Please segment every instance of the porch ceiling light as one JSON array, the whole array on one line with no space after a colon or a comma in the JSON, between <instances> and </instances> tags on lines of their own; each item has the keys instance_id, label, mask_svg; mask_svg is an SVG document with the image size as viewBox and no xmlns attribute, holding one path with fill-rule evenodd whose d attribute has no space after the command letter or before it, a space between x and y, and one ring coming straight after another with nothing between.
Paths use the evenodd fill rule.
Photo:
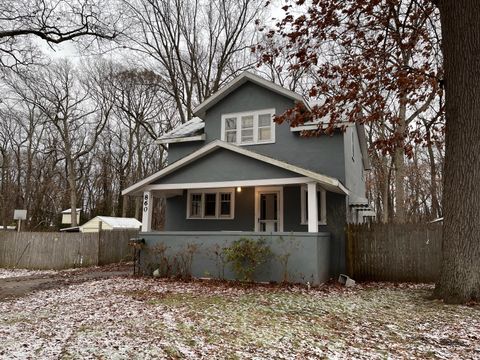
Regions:
<instances>
[{"instance_id":1,"label":"porch ceiling light","mask_svg":"<svg viewBox=\"0 0 480 360\"><path fill-rule=\"evenodd\" d=\"M237 187L236 191L237 189L237 193L238 191L239 193L243 190L242 189L241 187Z\"/></svg>"}]
</instances>

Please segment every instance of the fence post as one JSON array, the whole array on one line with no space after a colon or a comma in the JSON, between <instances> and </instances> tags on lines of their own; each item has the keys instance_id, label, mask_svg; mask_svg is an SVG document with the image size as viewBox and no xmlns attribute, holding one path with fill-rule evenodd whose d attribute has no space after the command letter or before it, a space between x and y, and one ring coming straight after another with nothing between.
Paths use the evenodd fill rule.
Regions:
<instances>
[{"instance_id":1,"label":"fence post","mask_svg":"<svg viewBox=\"0 0 480 360\"><path fill-rule=\"evenodd\" d=\"M348 275L353 278L354 278L354 245L353 226L355 226L351 224L347 224L347 260L346 258L347 263L347 267Z\"/></svg>"},{"instance_id":2,"label":"fence post","mask_svg":"<svg viewBox=\"0 0 480 360\"><path fill-rule=\"evenodd\" d=\"M97 259L97 266L100 266L102 263L101 256L102 258L102 243L101 245L102 239L103 231L100 227L98 234L97 240L98 242Z\"/></svg>"}]
</instances>

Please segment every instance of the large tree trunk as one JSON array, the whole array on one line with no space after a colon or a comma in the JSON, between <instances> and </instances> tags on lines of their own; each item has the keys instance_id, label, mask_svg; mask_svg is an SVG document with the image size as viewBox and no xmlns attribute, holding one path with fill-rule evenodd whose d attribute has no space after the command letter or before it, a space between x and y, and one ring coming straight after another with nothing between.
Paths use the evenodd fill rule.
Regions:
<instances>
[{"instance_id":1,"label":"large tree trunk","mask_svg":"<svg viewBox=\"0 0 480 360\"><path fill-rule=\"evenodd\" d=\"M439 0L442 28L445 76L446 102L446 145L444 187L444 213L443 256L441 276L436 288L436 295L448 303L462 303L480 299L480 148L480 88L478 84L480 77L480 15L478 0Z\"/></svg>"}]
</instances>

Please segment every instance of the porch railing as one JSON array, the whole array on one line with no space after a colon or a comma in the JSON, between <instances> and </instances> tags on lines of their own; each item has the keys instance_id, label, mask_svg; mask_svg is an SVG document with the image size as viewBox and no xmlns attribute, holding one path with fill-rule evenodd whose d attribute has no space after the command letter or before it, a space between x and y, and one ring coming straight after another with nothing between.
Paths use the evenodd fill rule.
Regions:
<instances>
[{"instance_id":1,"label":"porch railing","mask_svg":"<svg viewBox=\"0 0 480 360\"><path fill-rule=\"evenodd\" d=\"M265 232L278 232L279 230L279 220L259 220L259 227L260 231Z\"/></svg>"}]
</instances>

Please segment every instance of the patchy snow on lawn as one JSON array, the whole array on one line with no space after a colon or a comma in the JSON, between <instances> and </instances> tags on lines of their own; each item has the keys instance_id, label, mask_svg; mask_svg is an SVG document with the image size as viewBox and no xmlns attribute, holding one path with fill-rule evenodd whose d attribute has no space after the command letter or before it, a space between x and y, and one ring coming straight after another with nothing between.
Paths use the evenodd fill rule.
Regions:
<instances>
[{"instance_id":1,"label":"patchy snow on lawn","mask_svg":"<svg viewBox=\"0 0 480 360\"><path fill-rule=\"evenodd\" d=\"M0 279L12 278L16 277L37 276L44 276L53 275L57 273L57 271L53 270L38 270L16 269L8 269L0 268Z\"/></svg>"},{"instance_id":2,"label":"patchy snow on lawn","mask_svg":"<svg viewBox=\"0 0 480 360\"><path fill-rule=\"evenodd\" d=\"M65 287L38 292L22 298L0 302L0 359L48 358L117 359L200 358L283 359L350 358L365 359L436 358L445 359L480 358L480 307L450 306L426 298L433 288L427 285L408 285L394 286L390 284L362 285L352 288L329 286L307 292L304 287L245 286L223 283L195 282L186 283L145 278L113 278L86 282Z\"/></svg>"}]
</instances>

